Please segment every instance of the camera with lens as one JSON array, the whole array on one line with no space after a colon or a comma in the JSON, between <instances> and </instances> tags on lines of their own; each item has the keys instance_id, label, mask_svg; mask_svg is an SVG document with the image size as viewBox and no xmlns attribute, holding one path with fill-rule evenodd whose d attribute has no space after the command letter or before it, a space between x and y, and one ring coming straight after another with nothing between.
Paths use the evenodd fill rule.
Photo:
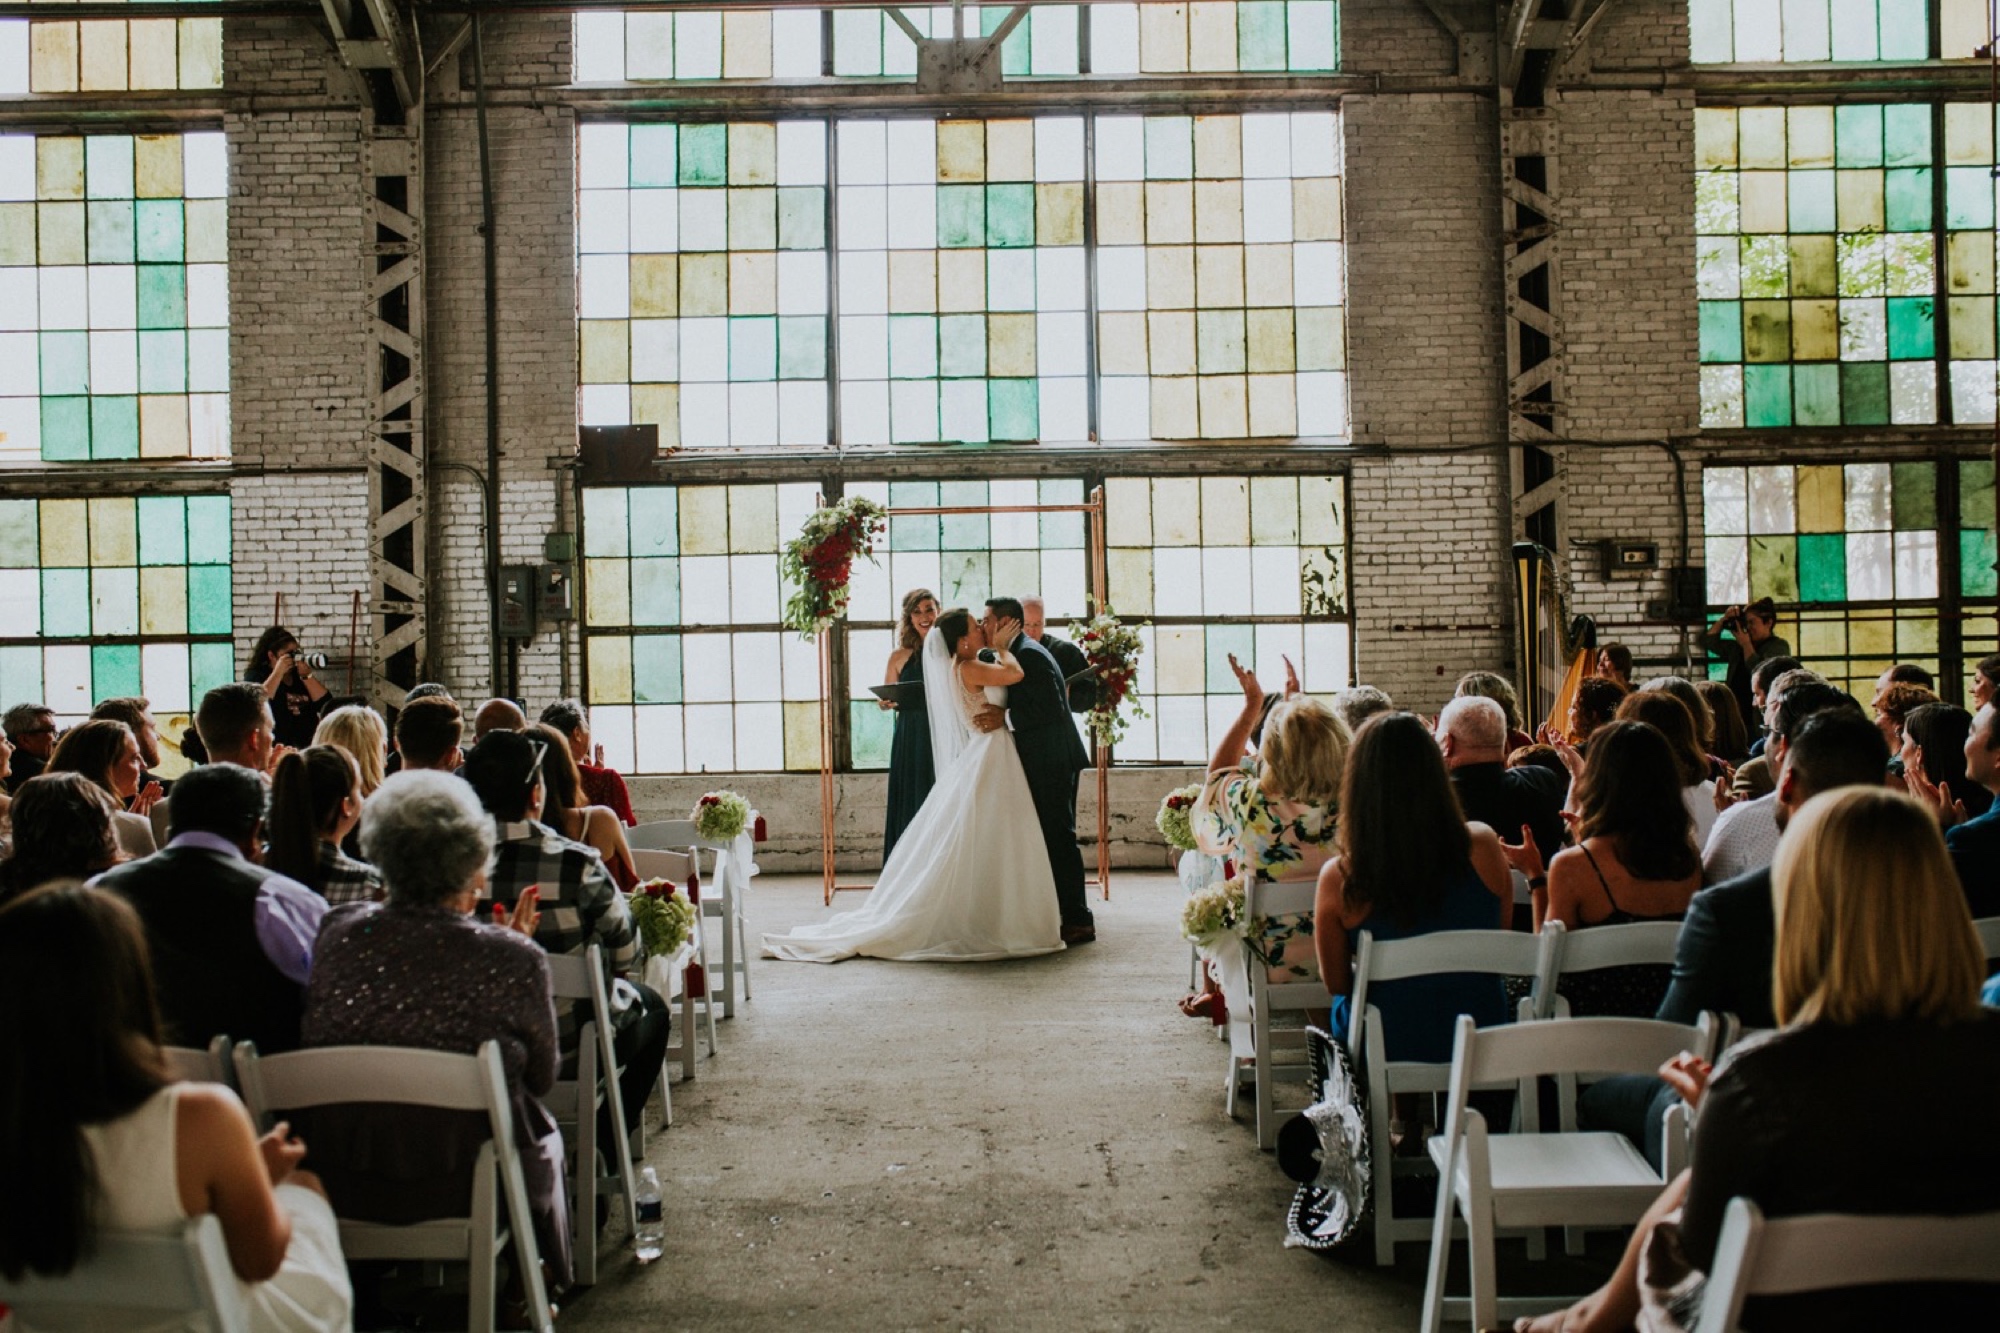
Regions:
<instances>
[{"instance_id":1,"label":"camera with lens","mask_svg":"<svg viewBox=\"0 0 2000 1333\"><path fill-rule=\"evenodd\" d=\"M328 659L325 654L317 652L308 652L301 650L296 650L291 654L295 665L303 665L313 670L324 670L328 664Z\"/></svg>"}]
</instances>

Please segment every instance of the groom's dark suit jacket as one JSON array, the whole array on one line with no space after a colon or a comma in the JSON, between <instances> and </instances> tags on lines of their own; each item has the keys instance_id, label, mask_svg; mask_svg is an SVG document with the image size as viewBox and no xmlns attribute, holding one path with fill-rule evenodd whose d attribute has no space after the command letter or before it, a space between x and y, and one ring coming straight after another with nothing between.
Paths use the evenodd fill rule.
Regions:
<instances>
[{"instance_id":1,"label":"groom's dark suit jacket","mask_svg":"<svg viewBox=\"0 0 2000 1333\"><path fill-rule=\"evenodd\" d=\"M1070 714L1061 670L1052 654L1041 644L1022 633L1009 647L1024 671L1024 679L1010 688L1008 713L1023 766L1028 770L1075 772L1087 767L1091 761Z\"/></svg>"}]
</instances>

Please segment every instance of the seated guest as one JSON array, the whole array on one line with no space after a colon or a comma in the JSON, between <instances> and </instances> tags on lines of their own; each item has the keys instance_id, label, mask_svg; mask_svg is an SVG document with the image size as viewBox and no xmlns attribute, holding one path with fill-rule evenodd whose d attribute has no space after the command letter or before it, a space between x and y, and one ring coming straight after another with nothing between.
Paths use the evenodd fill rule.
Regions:
<instances>
[{"instance_id":1,"label":"seated guest","mask_svg":"<svg viewBox=\"0 0 2000 1333\"><path fill-rule=\"evenodd\" d=\"M373 708L360 703L335 709L322 719L314 735L313 744L338 746L354 759L359 772L363 800L379 788L386 776L387 729L381 715Z\"/></svg>"},{"instance_id":2,"label":"seated guest","mask_svg":"<svg viewBox=\"0 0 2000 1333\"><path fill-rule=\"evenodd\" d=\"M1461 676L1454 690L1454 697L1485 697L1501 705L1507 729L1504 750L1510 752L1535 742L1523 727L1516 693L1511 683L1504 677L1492 672L1476 671Z\"/></svg>"},{"instance_id":3,"label":"seated guest","mask_svg":"<svg viewBox=\"0 0 2000 1333\"><path fill-rule=\"evenodd\" d=\"M11 796L4 783L0 783L0 858L4 858L7 852L9 834L8 813L11 806ZM4 732L0 732L0 775L4 775L8 769L13 752L13 746L5 737Z\"/></svg>"},{"instance_id":4,"label":"seated guest","mask_svg":"<svg viewBox=\"0 0 2000 1333\"><path fill-rule=\"evenodd\" d=\"M1901 682L1893 682L1877 692L1871 703L1876 724L1882 731L1892 757L1891 773L1901 776L1900 754L1903 743L1903 725L1909 714L1917 708L1939 702L1938 696L1927 687Z\"/></svg>"},{"instance_id":5,"label":"seated guest","mask_svg":"<svg viewBox=\"0 0 2000 1333\"><path fill-rule=\"evenodd\" d=\"M170 843L154 855L113 868L95 882L130 901L142 921L153 958L161 1011L173 1044L202 1047L219 1034L255 1042L262 1053L296 1049L304 986L311 973L314 940L327 909L325 900L302 885L259 864L268 789L260 774L235 764L216 763L193 770L175 784Z\"/></svg>"},{"instance_id":6,"label":"seated guest","mask_svg":"<svg viewBox=\"0 0 2000 1333\"><path fill-rule=\"evenodd\" d=\"M426 682L413 687L404 695L403 708L423 698L437 698L452 699L449 691L444 685L433 682ZM389 751L384 768L385 776L400 771L404 765L400 751L394 743L393 732L388 747Z\"/></svg>"},{"instance_id":7,"label":"seated guest","mask_svg":"<svg viewBox=\"0 0 2000 1333\"><path fill-rule=\"evenodd\" d=\"M1361 1017L1346 1012L1361 930L1388 941L1448 930L1505 928L1513 911L1511 879L1498 836L1482 823L1467 823L1437 747L1419 718L1404 712L1375 716L1356 735L1341 782L1338 852L1322 869L1317 886L1314 939L1323 980L1336 999L1333 1020L1336 1034ZM1383 1011L1386 1054L1392 1061L1449 1062L1457 1015L1471 1014L1481 1027L1507 1020L1502 980L1497 976L1439 975L1384 982L1370 988L1370 1002ZM1496 719L1500 710L1490 700L1466 699L1454 703L1484 705Z\"/></svg>"},{"instance_id":8,"label":"seated guest","mask_svg":"<svg viewBox=\"0 0 2000 1333\"><path fill-rule=\"evenodd\" d=\"M1976 918L2000 915L2000 802L1994 802L1984 814L1956 823L1945 835L1951 858L1956 868L1972 915ZM2000 727L1996 727L1997 710L1993 703L1980 706L1964 745L1967 777L1990 792L2000 793Z\"/></svg>"},{"instance_id":9,"label":"seated guest","mask_svg":"<svg viewBox=\"0 0 2000 1333\"><path fill-rule=\"evenodd\" d=\"M208 690L196 713L195 726L209 763L237 765L267 775L277 759L273 712L261 686L248 682L236 682Z\"/></svg>"},{"instance_id":10,"label":"seated guest","mask_svg":"<svg viewBox=\"0 0 2000 1333\"><path fill-rule=\"evenodd\" d=\"M11 814L14 830L9 857L0 866L0 902L51 881L59 879L89 879L123 860L114 829L117 808L103 788L77 773L44 774L24 783L12 799Z\"/></svg>"},{"instance_id":11,"label":"seated guest","mask_svg":"<svg viewBox=\"0 0 2000 1333\"><path fill-rule=\"evenodd\" d=\"M143 697L106 698L91 713L91 720L110 720L124 723L132 732L136 741L143 770L138 784L142 792L149 784L158 786L163 795L170 791L170 782L157 778L155 771L161 766L162 760L157 723L150 711L150 701Z\"/></svg>"},{"instance_id":12,"label":"seated guest","mask_svg":"<svg viewBox=\"0 0 2000 1333\"><path fill-rule=\"evenodd\" d=\"M1662 1070L1699 1106L1689 1170L1669 1185L1636 1232L1612 1281L1568 1311L1515 1325L1534 1333L1630 1328L1640 1312L1639 1257L1655 1227L1679 1207L1677 1256L1697 1272L1712 1266L1729 1200L1747 1197L1771 1219L1825 1213L1948 1215L2000 1210L2000 1141L1988 1134L1912 1133L1912 1113L1938 1125L1981 1125L2000 1096L2000 1014L1978 1006L1985 962L1934 822L1920 805L1877 785L1820 795L1801 809L1779 852L1772 877L1779 926L1773 1007L1783 1027L1767 1037L1737 1044L1711 1075L1705 1063L1685 1055ZM1981 1325L1995 1298L1991 1286L1899 1284L1750 1298L1740 1320L1746 1329L1954 1328ZM1854 1170L1855 1144L1896 1144L1892 1167ZM1656 1271L1672 1251L1653 1245L1654 1281L1663 1285L1681 1274ZM1855 1096L1856 1074L1890 1095Z\"/></svg>"},{"instance_id":13,"label":"seated guest","mask_svg":"<svg viewBox=\"0 0 2000 1333\"><path fill-rule=\"evenodd\" d=\"M1760 665L1752 675L1754 697L1760 700L1758 714L1745 718L1755 733L1749 758L1739 766L1731 785L1730 795L1733 802L1752 800L1770 794L1775 788L1777 775L1775 765L1767 755L1772 718L1785 691L1795 685L1808 682L1825 683L1824 677L1800 667L1777 669L1784 663L1795 659L1781 658Z\"/></svg>"},{"instance_id":14,"label":"seated guest","mask_svg":"<svg viewBox=\"0 0 2000 1333\"><path fill-rule=\"evenodd\" d=\"M1630 648L1620 643L1613 642L1604 644L1599 648L1596 660L1596 678L1612 681L1620 686L1622 692L1630 692L1633 686L1634 674L1634 659Z\"/></svg>"},{"instance_id":15,"label":"seated guest","mask_svg":"<svg viewBox=\"0 0 2000 1333\"><path fill-rule=\"evenodd\" d=\"M578 766L585 796L590 804L608 807L629 827L637 824L623 777L603 764L602 746L593 747L587 713L580 699L562 699L546 707L538 720L551 726L568 739L571 754Z\"/></svg>"},{"instance_id":16,"label":"seated guest","mask_svg":"<svg viewBox=\"0 0 2000 1333\"><path fill-rule=\"evenodd\" d=\"M22 703L11 706L0 719L0 724L12 749L5 785L10 793L17 791L22 784L42 772L55 747L58 731L54 711L41 703Z\"/></svg>"},{"instance_id":17,"label":"seated guest","mask_svg":"<svg viewBox=\"0 0 2000 1333\"><path fill-rule=\"evenodd\" d=\"M314 1174L297 1169L307 1148L281 1124L259 1138L240 1100L223 1085L176 1081L164 1059L145 939L131 909L118 898L70 883L45 886L0 908L0 1012L37 1018L0 1025L0 1124L0 1181L0 1275L64 1275L89 1256L101 1229L177 1238L188 1218L215 1215L252 1331L350 1329L352 1296L334 1215ZM158 1328L156 1311L100 1311L83 1327Z\"/></svg>"},{"instance_id":18,"label":"seated guest","mask_svg":"<svg viewBox=\"0 0 2000 1333\"><path fill-rule=\"evenodd\" d=\"M1907 792L1925 803L1951 809L1952 822L1957 822L1960 807L1968 818L1983 814L1992 806L1993 794L1967 778L1965 745L1974 717L1963 709L1943 702L1919 706L1906 716L1903 723L1902 770Z\"/></svg>"},{"instance_id":19,"label":"seated guest","mask_svg":"<svg viewBox=\"0 0 2000 1333\"><path fill-rule=\"evenodd\" d=\"M1641 688L1641 692L1667 694L1679 700L1687 710L1693 726L1695 741L1709 769L1708 777L1721 781L1728 767L1713 753L1715 722L1711 708L1695 683L1679 676L1663 676L1648 680Z\"/></svg>"},{"instance_id":20,"label":"seated guest","mask_svg":"<svg viewBox=\"0 0 2000 1333\"><path fill-rule=\"evenodd\" d=\"M1717 817L1715 789L1707 754L1696 734L1696 723L1679 697L1665 691L1643 690L1629 696L1618 708L1618 720L1647 723L1666 738L1681 785L1680 796L1694 824L1694 846L1702 848Z\"/></svg>"},{"instance_id":21,"label":"seated guest","mask_svg":"<svg viewBox=\"0 0 2000 1333\"><path fill-rule=\"evenodd\" d=\"M1551 855L1566 839L1561 813L1568 782L1548 770L1534 766L1505 768L1507 730L1504 713L1498 702L1479 696L1461 696L1448 703L1437 717L1437 740L1464 818L1503 833L1508 838L1521 837L1524 826L1544 856Z\"/></svg>"},{"instance_id":22,"label":"seated guest","mask_svg":"<svg viewBox=\"0 0 2000 1333\"><path fill-rule=\"evenodd\" d=\"M1640 721L1617 721L1598 732L1571 793L1577 845L1558 853L1549 864L1545 885L1530 884L1534 930L1555 919L1572 931L1593 926L1680 919L1701 882L1700 859L1693 838L1693 822L1681 795L1687 757L1676 753L1661 732ZM1666 987L1665 968L1628 966L1567 978L1562 987L1575 1015L1651 1017ZM1679 711L1682 727L1686 728L1685 709L1668 695L1632 695L1627 705L1650 697Z\"/></svg>"},{"instance_id":23,"label":"seated guest","mask_svg":"<svg viewBox=\"0 0 2000 1333\"><path fill-rule=\"evenodd\" d=\"M2000 653L1981 659L1977 664L1971 680L1969 701L1973 712L1991 701L2000 689Z\"/></svg>"},{"instance_id":24,"label":"seated guest","mask_svg":"<svg viewBox=\"0 0 2000 1333\"><path fill-rule=\"evenodd\" d=\"M1546 744L1537 744L1516 749L1509 754L1505 766L1510 769L1527 765L1531 765L1543 768L1554 774L1567 784L1569 780L1569 771L1560 754L1553 746Z\"/></svg>"},{"instance_id":25,"label":"seated guest","mask_svg":"<svg viewBox=\"0 0 2000 1333\"><path fill-rule=\"evenodd\" d=\"M1878 695L1893 684L1904 683L1918 686L1935 694L1936 684L1932 673L1920 665L1911 663L1898 663L1887 668L1878 678L1875 691Z\"/></svg>"},{"instance_id":26,"label":"seated guest","mask_svg":"<svg viewBox=\"0 0 2000 1333\"><path fill-rule=\"evenodd\" d=\"M463 733L463 719L457 704L448 697L433 696L405 704L398 717L395 730L397 748L401 761L399 771L431 770L446 772L456 771L464 759L460 746Z\"/></svg>"},{"instance_id":27,"label":"seated guest","mask_svg":"<svg viewBox=\"0 0 2000 1333\"><path fill-rule=\"evenodd\" d=\"M1567 714L1567 740L1579 749L1587 747L1591 736L1601 727L1613 720L1617 709L1629 692L1620 682L1613 678L1599 676L1580 679Z\"/></svg>"},{"instance_id":28,"label":"seated guest","mask_svg":"<svg viewBox=\"0 0 2000 1333\"><path fill-rule=\"evenodd\" d=\"M1704 703L1708 706L1713 723L1713 736L1709 747L1712 754L1730 766L1740 765L1748 756L1748 733L1739 704L1723 681L1697 681L1694 686Z\"/></svg>"},{"instance_id":29,"label":"seated guest","mask_svg":"<svg viewBox=\"0 0 2000 1333\"><path fill-rule=\"evenodd\" d=\"M527 888L539 886L540 921L534 939L550 953L577 954L593 943L600 945L607 970L616 975L636 968L644 956L623 895L618 892L595 849L564 837L540 821L545 799L545 748L541 740L519 732L494 731L475 745L460 772L497 823L497 846L489 877L490 898L499 906L510 908ZM623 1069L620 1080L629 1130L635 1128L664 1061L670 1034L669 1010L655 991L619 976L614 997L615 1047ZM568 1055L575 1051L578 1011L562 1014L562 1050ZM630 1003L621 1003L629 989Z\"/></svg>"},{"instance_id":30,"label":"seated guest","mask_svg":"<svg viewBox=\"0 0 2000 1333\"><path fill-rule=\"evenodd\" d=\"M1749 753L1754 757L1763 754L1768 733L1768 719L1772 687L1789 672L1805 670L1802 662L1794 656L1781 655L1762 659L1750 672L1750 705L1743 713L1746 725L1753 734ZM1811 679L1822 679L1815 673L1806 672Z\"/></svg>"},{"instance_id":31,"label":"seated guest","mask_svg":"<svg viewBox=\"0 0 2000 1333\"><path fill-rule=\"evenodd\" d=\"M113 822L119 845L127 857L145 857L157 848L148 813L161 794L157 783L141 791L142 761L135 736L123 722L93 719L70 729L58 744L44 771L80 773L104 789L118 806Z\"/></svg>"},{"instance_id":32,"label":"seated guest","mask_svg":"<svg viewBox=\"0 0 2000 1333\"><path fill-rule=\"evenodd\" d=\"M487 924L480 897L493 847L492 823L464 782L435 772L409 772L390 777L363 810L362 846L388 887L385 903L349 903L328 912L302 1028L307 1046L379 1045L473 1054L488 1039L499 1043L540 1252L558 1283L569 1280L570 1254L561 1133L541 1102L558 1075L557 1028L546 957L531 941L538 906L534 893L522 893L505 922ZM356 1105L315 1109L310 1118L316 1164L342 1218L406 1225L433 1218L465 1215L480 1144L488 1137L486 1115L407 1106Z\"/></svg>"},{"instance_id":33,"label":"seated guest","mask_svg":"<svg viewBox=\"0 0 2000 1333\"><path fill-rule=\"evenodd\" d=\"M475 741L494 730L523 731L527 725L525 715L520 706L510 699L496 698L487 700L475 713L474 734Z\"/></svg>"},{"instance_id":34,"label":"seated guest","mask_svg":"<svg viewBox=\"0 0 2000 1333\"><path fill-rule=\"evenodd\" d=\"M291 878L324 897L330 906L359 901L381 901L385 892L379 875L371 866L345 855L341 845L359 822L363 801L359 768L348 752L334 745L315 745L282 757L272 782L265 865L276 872Z\"/></svg>"},{"instance_id":35,"label":"seated guest","mask_svg":"<svg viewBox=\"0 0 2000 1333\"><path fill-rule=\"evenodd\" d=\"M1719 883L1769 865L1777 846L1779 831L1775 816L1776 792L1768 796L1734 804L1717 818L1703 852L1704 882ZM1770 710L1770 747L1767 756L1775 771L1782 771L1786 739L1805 717L1832 708L1857 709L1852 698L1822 681L1808 680L1782 688Z\"/></svg>"},{"instance_id":36,"label":"seated guest","mask_svg":"<svg viewBox=\"0 0 2000 1333\"><path fill-rule=\"evenodd\" d=\"M1350 735L1371 717L1379 713L1396 711L1391 697L1377 687L1363 684L1337 692L1328 702L1336 716L1347 725Z\"/></svg>"},{"instance_id":37,"label":"seated guest","mask_svg":"<svg viewBox=\"0 0 2000 1333\"><path fill-rule=\"evenodd\" d=\"M561 835L595 849L620 890L628 892L640 882L622 824L609 808L585 804L577 771L564 737L551 727L540 723L515 729L548 745L541 768L546 787L543 820Z\"/></svg>"}]
</instances>

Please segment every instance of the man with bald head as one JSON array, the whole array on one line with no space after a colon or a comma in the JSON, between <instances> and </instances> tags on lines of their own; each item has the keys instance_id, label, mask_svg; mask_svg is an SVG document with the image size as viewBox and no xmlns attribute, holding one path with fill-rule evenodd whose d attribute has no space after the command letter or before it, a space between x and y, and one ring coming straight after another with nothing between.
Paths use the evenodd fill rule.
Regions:
<instances>
[{"instance_id":1,"label":"man with bald head","mask_svg":"<svg viewBox=\"0 0 2000 1333\"><path fill-rule=\"evenodd\" d=\"M1564 830L1560 812L1567 793L1566 780L1549 769L1534 765L1505 768L1507 727L1504 709L1493 699L1470 695L1452 699L1437 717L1436 736L1466 820L1488 824L1507 843L1519 842L1524 826L1531 831L1545 865L1562 845Z\"/></svg>"},{"instance_id":2,"label":"man with bald head","mask_svg":"<svg viewBox=\"0 0 2000 1333\"><path fill-rule=\"evenodd\" d=\"M1066 681L1088 668L1088 661L1081 649L1069 641L1047 630L1045 601L1037 595L1021 598L1023 613L1023 632L1046 648L1054 658ZM1066 685L1068 705L1073 713L1089 712L1096 702L1096 685L1094 680L1087 677Z\"/></svg>"},{"instance_id":3,"label":"man with bald head","mask_svg":"<svg viewBox=\"0 0 2000 1333\"><path fill-rule=\"evenodd\" d=\"M515 702L504 698L493 698L484 703L475 714L475 741L496 730L519 731L525 730L527 723L524 712Z\"/></svg>"}]
</instances>

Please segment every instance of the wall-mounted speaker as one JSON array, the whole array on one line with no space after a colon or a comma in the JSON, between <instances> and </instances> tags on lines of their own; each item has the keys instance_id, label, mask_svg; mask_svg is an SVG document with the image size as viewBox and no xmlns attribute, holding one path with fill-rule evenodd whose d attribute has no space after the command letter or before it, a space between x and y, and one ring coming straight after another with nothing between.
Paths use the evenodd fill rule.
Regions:
<instances>
[{"instance_id":1,"label":"wall-mounted speaker","mask_svg":"<svg viewBox=\"0 0 2000 1333\"><path fill-rule=\"evenodd\" d=\"M622 483L644 483L657 479L652 465L660 458L657 424L620 426L587 426L578 428L578 450L582 481L586 484Z\"/></svg>"}]
</instances>

